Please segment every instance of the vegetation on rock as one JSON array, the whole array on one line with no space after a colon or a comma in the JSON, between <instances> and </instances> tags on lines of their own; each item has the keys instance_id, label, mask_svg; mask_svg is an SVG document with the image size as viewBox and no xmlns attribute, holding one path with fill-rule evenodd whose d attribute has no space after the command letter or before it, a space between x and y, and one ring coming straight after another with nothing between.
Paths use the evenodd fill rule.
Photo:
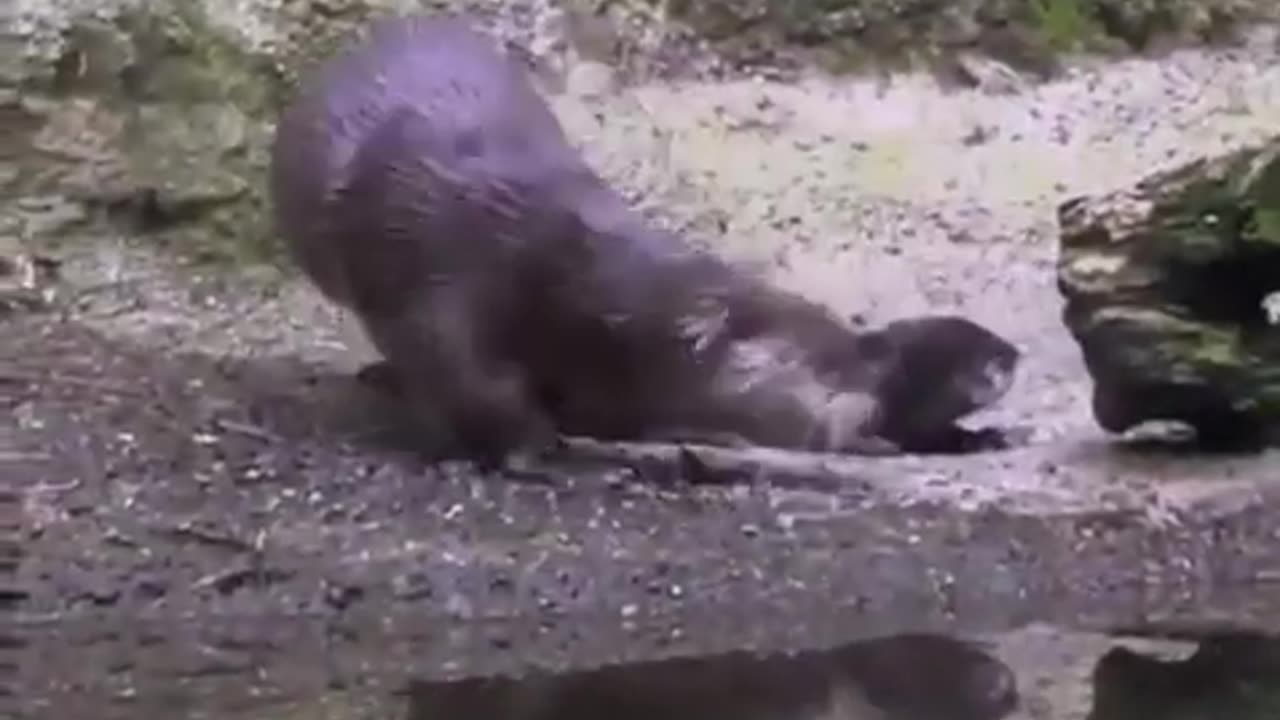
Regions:
<instances>
[{"instance_id":1,"label":"vegetation on rock","mask_svg":"<svg viewBox=\"0 0 1280 720\"><path fill-rule=\"evenodd\" d=\"M1279 139L1218 158L1204 159L1148 177L1132 189L1098 198L1075 198L1060 206L1061 252L1058 271L1059 287L1067 299L1064 320L1081 347L1094 383L1094 411L1102 427L1119 432L1151 420L1182 421L1214 439L1239 441L1271 436L1280 420L1280 344L1268 307L1280 270L1280 143Z\"/></svg>"},{"instance_id":2,"label":"vegetation on rock","mask_svg":"<svg viewBox=\"0 0 1280 720\"><path fill-rule=\"evenodd\" d=\"M15 181L5 190L29 204L32 196L80 207L79 221L105 218L123 225L126 233L173 241L189 256L260 259L268 249L261 179L269 125L283 85L269 58L249 51L235 38L210 23L197 3L146 3L70 17L47 47L52 58L35 56L9 96L9 107L24 118L13 159ZM38 237L41 245L56 241L62 232Z\"/></svg>"},{"instance_id":3,"label":"vegetation on rock","mask_svg":"<svg viewBox=\"0 0 1280 720\"><path fill-rule=\"evenodd\" d=\"M956 53L974 50L987 53L1015 67L1041 75L1050 75L1058 68L1061 53L1079 51L1141 51L1160 44L1214 41L1231 38L1237 27L1263 17L1275 17L1277 9L1272 3L1250 0L894 0L823 0L815 3L792 0L672 0L666 5L674 17L689 24L737 61L770 61L799 47L817 51L810 55L835 71L875 64L948 64Z\"/></svg>"}]
</instances>

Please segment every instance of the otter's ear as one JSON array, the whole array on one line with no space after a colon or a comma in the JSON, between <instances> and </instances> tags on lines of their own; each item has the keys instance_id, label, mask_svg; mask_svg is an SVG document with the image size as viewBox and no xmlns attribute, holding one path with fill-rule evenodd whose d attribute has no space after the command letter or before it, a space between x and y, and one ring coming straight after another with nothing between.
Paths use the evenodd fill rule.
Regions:
<instances>
[{"instance_id":1,"label":"otter's ear","mask_svg":"<svg viewBox=\"0 0 1280 720\"><path fill-rule=\"evenodd\" d=\"M859 312L853 312L848 315L847 319L851 326L859 329L867 327L869 325L869 321L863 313Z\"/></svg>"}]
</instances>

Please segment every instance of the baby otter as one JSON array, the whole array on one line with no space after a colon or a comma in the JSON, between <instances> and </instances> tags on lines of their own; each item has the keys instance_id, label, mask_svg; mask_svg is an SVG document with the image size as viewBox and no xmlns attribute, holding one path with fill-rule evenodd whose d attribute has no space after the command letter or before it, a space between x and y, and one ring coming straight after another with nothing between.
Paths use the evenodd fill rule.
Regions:
<instances>
[{"instance_id":1,"label":"baby otter","mask_svg":"<svg viewBox=\"0 0 1280 720\"><path fill-rule=\"evenodd\" d=\"M1018 355L1007 343L974 323L955 318L921 318L862 334L821 306L778 288L648 223L582 159L526 75L462 20L440 16L378 22L366 40L324 65L280 119L273 153L272 186L279 228L302 269L328 298L353 310L386 364L378 375L393 381L432 449L491 457L548 447L559 433L617 439L715 440L840 452L884 453L970 442L951 421L999 397L1007 387Z\"/></svg>"}]
</instances>

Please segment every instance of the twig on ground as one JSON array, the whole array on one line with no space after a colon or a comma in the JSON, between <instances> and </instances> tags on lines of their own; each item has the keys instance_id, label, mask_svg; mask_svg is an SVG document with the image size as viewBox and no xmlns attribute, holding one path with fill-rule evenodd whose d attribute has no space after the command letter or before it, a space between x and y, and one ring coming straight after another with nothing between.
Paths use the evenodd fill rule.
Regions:
<instances>
[{"instance_id":1,"label":"twig on ground","mask_svg":"<svg viewBox=\"0 0 1280 720\"><path fill-rule=\"evenodd\" d=\"M865 471L868 462L849 457L761 447L731 448L689 444L658 443L605 442L582 437L566 437L562 439L563 450L558 454L571 461L617 463L633 467L643 474L646 467L652 469L656 466L691 484L728 484L763 480L775 485L827 490L847 490L851 485L864 486L870 473Z\"/></svg>"},{"instance_id":2,"label":"twig on ground","mask_svg":"<svg viewBox=\"0 0 1280 720\"><path fill-rule=\"evenodd\" d=\"M189 521L175 525L163 525L153 529L157 532L170 535L176 538L188 538L204 544L225 547L238 551L247 552L255 550L254 543L233 536L199 528Z\"/></svg>"},{"instance_id":3,"label":"twig on ground","mask_svg":"<svg viewBox=\"0 0 1280 720\"><path fill-rule=\"evenodd\" d=\"M274 436L266 430L249 424L224 419L215 421L221 429L269 443L277 440Z\"/></svg>"}]
</instances>

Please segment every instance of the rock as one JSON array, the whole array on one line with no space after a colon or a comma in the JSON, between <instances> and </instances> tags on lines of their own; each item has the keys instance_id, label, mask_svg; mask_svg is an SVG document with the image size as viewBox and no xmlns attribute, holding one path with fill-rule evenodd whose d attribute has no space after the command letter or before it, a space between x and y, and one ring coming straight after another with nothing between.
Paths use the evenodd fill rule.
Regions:
<instances>
[{"instance_id":1,"label":"rock","mask_svg":"<svg viewBox=\"0 0 1280 720\"><path fill-rule=\"evenodd\" d=\"M283 75L273 69L272 56L216 22L207 5L118 3L97 8L42 9L28 25L5 25L20 51L12 87L0 88L0 114L14 118L17 131L0 154L0 176L13 178L1 186L0 205L23 223L25 237L46 248L82 230L91 235L103 219L129 235L167 232L176 246L198 255L261 256L269 241L260 186L270 125L278 99L288 86ZM76 223L51 223L28 210L33 198L63 206Z\"/></svg>"},{"instance_id":2,"label":"rock","mask_svg":"<svg viewBox=\"0 0 1280 720\"><path fill-rule=\"evenodd\" d=\"M1173 421L1193 428L1205 447L1240 447L1274 439L1280 408L1280 336L1269 319L1268 302L1280 276L1280 142L1279 138L1222 157L1201 159L1173 169L1152 174L1132 188L1099 197L1077 197L1060 205L1061 251L1058 267L1059 288L1066 299L1064 321L1080 346L1094 385L1092 411L1104 429L1120 433L1150 421Z\"/></svg>"},{"instance_id":3,"label":"rock","mask_svg":"<svg viewBox=\"0 0 1280 720\"><path fill-rule=\"evenodd\" d=\"M1223 42L1237 39L1238 29L1261 17L1274 17L1275 5L1251 0L1196 1L1192 0L1039 0L1035 2L984 0L938 3L928 0L835 0L817 3L798 3L787 0L678 0L667 4L672 15L696 30L735 63L777 62L778 57L803 49L816 50L816 58L833 71L887 62L949 67L955 53L976 49L1014 68L1044 78L1061 71L1060 55L1077 51L1120 52L1149 49L1161 41L1166 43Z\"/></svg>"},{"instance_id":4,"label":"rock","mask_svg":"<svg viewBox=\"0 0 1280 720\"><path fill-rule=\"evenodd\" d=\"M573 65L568 71L566 79L566 90L573 95L585 98L598 98L616 90L617 80L611 67L605 64L591 61L585 61Z\"/></svg>"},{"instance_id":5,"label":"rock","mask_svg":"<svg viewBox=\"0 0 1280 720\"><path fill-rule=\"evenodd\" d=\"M952 73L958 81L965 85L978 88L985 93L996 95L1016 94L1028 90L1027 83L1016 71L1003 62L968 52L957 53L953 60Z\"/></svg>"},{"instance_id":6,"label":"rock","mask_svg":"<svg viewBox=\"0 0 1280 720\"><path fill-rule=\"evenodd\" d=\"M48 247L79 235L101 236L103 230L143 236L198 258L253 262L275 256L279 248L268 222L263 185L268 144L279 107L290 94L298 72L346 41L374 15L413 9L395 0L328 0L285 4L256 0L230 5L206 0L184 3L115 0L103 3L30 4L11 17L0 13L0 123L7 129L0 139L0 216L27 217L20 205L35 196L77 206L92 223L32 231L32 242ZM548 3L495 3L488 0L459 0L448 5L473 12L493 33L530 46L541 25L528 19L554 14Z\"/></svg>"}]
</instances>

